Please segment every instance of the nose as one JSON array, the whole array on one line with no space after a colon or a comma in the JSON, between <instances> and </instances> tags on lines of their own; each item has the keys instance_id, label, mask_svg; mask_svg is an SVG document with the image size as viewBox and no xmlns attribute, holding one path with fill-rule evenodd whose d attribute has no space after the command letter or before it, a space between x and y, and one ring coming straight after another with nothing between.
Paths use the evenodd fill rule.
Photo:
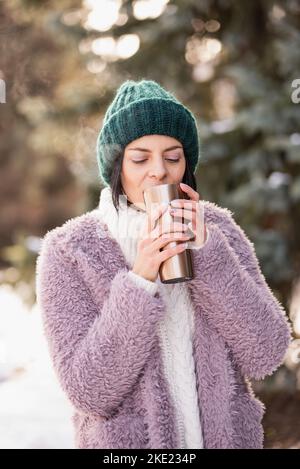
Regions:
<instances>
[{"instance_id":1,"label":"nose","mask_svg":"<svg viewBox=\"0 0 300 469\"><path fill-rule=\"evenodd\" d=\"M149 176L153 178L154 177L159 180L161 180L165 178L167 173L166 170L163 160L162 158L160 161L158 161L154 162L149 172Z\"/></svg>"}]
</instances>

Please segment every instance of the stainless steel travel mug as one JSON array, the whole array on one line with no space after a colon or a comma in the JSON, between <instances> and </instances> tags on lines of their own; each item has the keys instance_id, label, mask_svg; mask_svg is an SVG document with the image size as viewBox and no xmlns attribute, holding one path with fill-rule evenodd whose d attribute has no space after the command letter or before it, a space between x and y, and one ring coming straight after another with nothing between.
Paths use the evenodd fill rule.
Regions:
<instances>
[{"instance_id":1,"label":"stainless steel travel mug","mask_svg":"<svg viewBox=\"0 0 300 469\"><path fill-rule=\"evenodd\" d=\"M160 279L162 283L176 283L191 280L194 278L193 266L192 261L192 257L189 249L187 249L182 252L178 253L162 262L159 271ZM182 191L179 184L164 184L152 186L143 191L144 200L146 208L148 214L160 204L165 203L169 203L175 199L185 199L190 200L185 192ZM186 221L183 216L173 217L168 212L168 215L173 222L185 223ZM175 246L182 241L171 241L161 250ZM165 212L158 222L162 227L162 219L167 213Z\"/></svg>"}]
</instances>

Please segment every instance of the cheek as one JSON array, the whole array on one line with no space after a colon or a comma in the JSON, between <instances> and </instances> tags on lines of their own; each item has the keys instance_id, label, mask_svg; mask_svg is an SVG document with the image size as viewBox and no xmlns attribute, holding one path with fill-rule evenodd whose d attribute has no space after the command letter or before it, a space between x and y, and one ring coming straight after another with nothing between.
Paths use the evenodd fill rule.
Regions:
<instances>
[{"instance_id":1,"label":"cheek","mask_svg":"<svg viewBox=\"0 0 300 469\"><path fill-rule=\"evenodd\" d=\"M124 172L124 178L127 182L131 184L135 184L139 181L143 179L146 174L147 174L146 169L147 168L142 165L138 165L132 164L131 165L127 165Z\"/></svg>"},{"instance_id":2,"label":"cheek","mask_svg":"<svg viewBox=\"0 0 300 469\"><path fill-rule=\"evenodd\" d=\"M123 160L122 171L124 179L125 180L130 182L135 179L140 172L138 165L136 165L131 162L125 159Z\"/></svg>"},{"instance_id":3,"label":"cheek","mask_svg":"<svg viewBox=\"0 0 300 469\"><path fill-rule=\"evenodd\" d=\"M171 164L171 166L169 166L169 171L172 175L176 175L178 178L182 178L184 174L185 170L185 161L184 161L181 163L175 164Z\"/></svg>"}]
</instances>

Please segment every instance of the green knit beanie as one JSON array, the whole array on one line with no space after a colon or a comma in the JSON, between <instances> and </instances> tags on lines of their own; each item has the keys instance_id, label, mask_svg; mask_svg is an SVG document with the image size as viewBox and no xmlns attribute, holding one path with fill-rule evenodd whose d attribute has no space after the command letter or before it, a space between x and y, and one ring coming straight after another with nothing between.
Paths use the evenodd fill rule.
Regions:
<instances>
[{"instance_id":1,"label":"green knit beanie","mask_svg":"<svg viewBox=\"0 0 300 469\"><path fill-rule=\"evenodd\" d=\"M196 121L191 111L184 106L170 93L153 80L142 80L138 82L131 80L126 80L119 88L113 100L107 109L101 130L98 135L96 149L100 177L104 186L109 186L116 159L130 142L145 135L159 134L175 138L182 143L185 157L189 162L192 172L196 172L199 155L199 141Z\"/></svg>"}]
</instances>

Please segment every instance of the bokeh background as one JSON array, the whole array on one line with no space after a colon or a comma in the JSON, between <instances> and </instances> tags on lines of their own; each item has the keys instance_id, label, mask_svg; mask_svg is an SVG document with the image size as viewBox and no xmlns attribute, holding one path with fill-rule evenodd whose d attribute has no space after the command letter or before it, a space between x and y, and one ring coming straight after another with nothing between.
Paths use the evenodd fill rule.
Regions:
<instances>
[{"instance_id":1,"label":"bokeh background","mask_svg":"<svg viewBox=\"0 0 300 469\"><path fill-rule=\"evenodd\" d=\"M107 107L119 85L126 79L154 79L177 96L196 116L201 137L201 160L197 174L198 191L203 198L229 208L254 244L261 268L276 297L282 302L293 326L294 338L283 365L270 377L252 385L267 409L263 420L266 448L300 448L300 106L300 37L300 3L296 0L254 0L247 2L228 0L139 0L135 1L115 0L1 0L0 8L0 281L0 448L72 448L74 444L70 417L73 410L59 386L51 365L42 329L40 313L35 304L35 263L45 232L97 206L101 189L95 154L96 139Z\"/></svg>"}]
</instances>

